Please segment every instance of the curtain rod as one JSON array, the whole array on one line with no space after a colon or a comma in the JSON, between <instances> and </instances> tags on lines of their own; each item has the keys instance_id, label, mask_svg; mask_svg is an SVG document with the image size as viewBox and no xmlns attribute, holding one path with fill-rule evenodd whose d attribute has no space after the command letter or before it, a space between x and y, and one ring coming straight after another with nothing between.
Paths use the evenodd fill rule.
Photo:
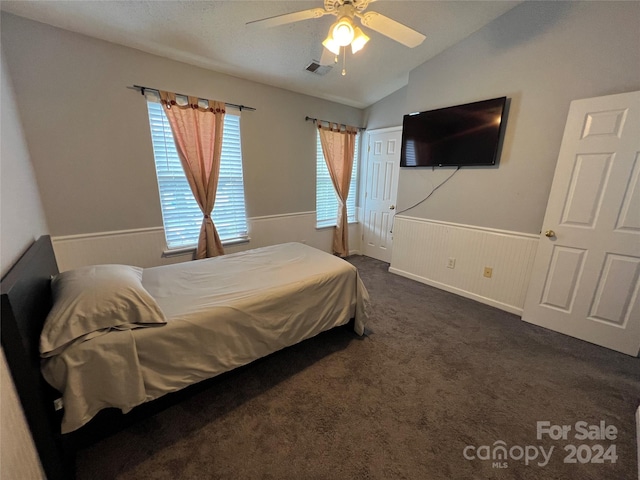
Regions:
<instances>
[{"instance_id":1,"label":"curtain rod","mask_svg":"<svg viewBox=\"0 0 640 480\"><path fill-rule=\"evenodd\" d=\"M131 86L126 87L134 90L140 91L143 96L145 90L149 90L159 92L159 89L136 85ZM256 108L243 105L240 105L232 103L226 103L225 101L225 105L237 108L241 111L243 110L254 111L256 110ZM176 92L176 95L184 97L188 97L188 95L181 94ZM202 99L205 100L207 99Z\"/></svg>"},{"instance_id":2,"label":"curtain rod","mask_svg":"<svg viewBox=\"0 0 640 480\"><path fill-rule=\"evenodd\" d=\"M334 123L338 123L336 122L332 122L325 120L315 118L307 116L305 117L305 121L311 121L314 123L321 122L330 123L328 124ZM362 131L366 129L365 127L353 127L356 128L360 131ZM341 125L345 125L343 124L338 124Z\"/></svg>"}]
</instances>

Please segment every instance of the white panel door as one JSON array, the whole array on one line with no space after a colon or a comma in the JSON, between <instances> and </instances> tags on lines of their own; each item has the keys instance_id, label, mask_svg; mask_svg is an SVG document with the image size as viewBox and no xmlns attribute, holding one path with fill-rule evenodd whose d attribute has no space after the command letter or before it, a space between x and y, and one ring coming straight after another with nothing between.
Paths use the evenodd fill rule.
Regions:
<instances>
[{"instance_id":1,"label":"white panel door","mask_svg":"<svg viewBox=\"0 0 640 480\"><path fill-rule=\"evenodd\" d=\"M366 170L363 221L363 254L388 263L391 263L392 241L392 229L397 193L400 153L401 127L371 131L368 135L368 146L365 166Z\"/></svg>"},{"instance_id":2,"label":"white panel door","mask_svg":"<svg viewBox=\"0 0 640 480\"><path fill-rule=\"evenodd\" d=\"M634 356L640 351L640 92L622 94L574 101L571 105L558 160L523 314L523 320Z\"/></svg>"}]
</instances>

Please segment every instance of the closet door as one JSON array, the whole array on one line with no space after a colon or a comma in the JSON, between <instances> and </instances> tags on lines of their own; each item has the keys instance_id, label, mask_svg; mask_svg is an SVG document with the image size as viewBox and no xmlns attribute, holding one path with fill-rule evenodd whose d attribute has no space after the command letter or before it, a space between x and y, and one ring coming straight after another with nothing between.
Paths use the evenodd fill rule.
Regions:
<instances>
[{"instance_id":1,"label":"closet door","mask_svg":"<svg viewBox=\"0 0 640 480\"><path fill-rule=\"evenodd\" d=\"M368 135L367 160L365 166L366 174L365 179L364 210L362 223L363 227L363 254L370 257L389 263L391 262L392 248L392 230L397 194L402 128L397 126L389 129L372 130Z\"/></svg>"}]
</instances>

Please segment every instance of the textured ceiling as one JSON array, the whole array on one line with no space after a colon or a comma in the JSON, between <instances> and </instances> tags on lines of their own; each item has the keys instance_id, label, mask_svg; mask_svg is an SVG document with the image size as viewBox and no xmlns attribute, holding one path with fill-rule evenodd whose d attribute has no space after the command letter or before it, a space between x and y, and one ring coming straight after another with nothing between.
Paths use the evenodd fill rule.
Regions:
<instances>
[{"instance_id":1,"label":"textured ceiling","mask_svg":"<svg viewBox=\"0 0 640 480\"><path fill-rule=\"evenodd\" d=\"M411 49L375 32L365 29L371 40L362 51L354 55L347 53L346 62L347 76L341 76L342 61L323 77L304 70L312 60L319 60L322 53L322 41L335 17L331 15L267 29L250 28L245 25L249 21L322 6L322 0L310 1L148 1L4 1L0 4L2 10L30 19L172 59L263 83L361 108L367 107L407 84L409 71L468 36L518 4L519 1L420 1L381 0L371 3L367 10L381 13L426 35L426 40L418 47Z\"/></svg>"}]
</instances>

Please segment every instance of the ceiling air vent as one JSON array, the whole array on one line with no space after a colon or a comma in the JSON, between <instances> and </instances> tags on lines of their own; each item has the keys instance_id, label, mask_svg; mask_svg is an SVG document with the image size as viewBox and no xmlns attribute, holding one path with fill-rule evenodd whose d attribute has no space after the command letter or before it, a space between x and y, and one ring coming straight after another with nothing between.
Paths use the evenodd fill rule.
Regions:
<instances>
[{"instance_id":1,"label":"ceiling air vent","mask_svg":"<svg viewBox=\"0 0 640 480\"><path fill-rule=\"evenodd\" d=\"M305 71L306 70L310 72L321 76L324 75L330 71L333 67L332 65L320 65L317 61L313 60L310 64L305 67Z\"/></svg>"}]
</instances>

